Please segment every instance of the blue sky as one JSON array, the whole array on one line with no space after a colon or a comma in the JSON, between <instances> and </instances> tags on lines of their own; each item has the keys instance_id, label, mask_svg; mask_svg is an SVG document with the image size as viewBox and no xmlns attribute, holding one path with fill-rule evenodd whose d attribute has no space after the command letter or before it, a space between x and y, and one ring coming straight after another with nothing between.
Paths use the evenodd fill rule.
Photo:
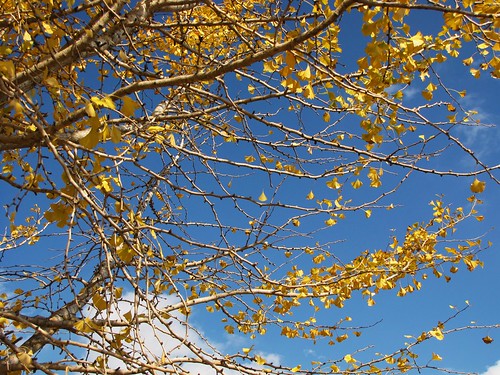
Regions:
<instances>
[{"instance_id":1,"label":"blue sky","mask_svg":"<svg viewBox=\"0 0 500 375\"><path fill-rule=\"evenodd\" d=\"M485 203L477 208L486 217L481 223L471 220L460 226L457 236L461 238L482 236L494 244L479 256L484 262L484 267L471 272L461 269L448 284L442 279L429 278L423 285L422 290L404 298L396 297L392 290L375 297L376 305L370 308L362 298L353 298L343 310L336 309L326 310L320 314L335 321L339 316L348 315L353 317L355 324L377 324L352 343L339 344L332 347L320 343L314 346L266 335L254 343L258 349L278 356L282 362L291 365L312 360L317 356L323 359L341 356L354 348L374 344L374 351L387 352L399 348L407 339L403 335L418 335L454 314L455 310L470 306L446 327L449 328L467 326L497 324L500 307L500 280L498 276L500 236L498 231L500 199L498 185L483 175L487 188L480 197ZM409 224L427 219L430 211L429 202L442 194L444 202L449 202L452 206L467 205L466 198L471 195L469 188L472 179L460 179L453 177L442 177L413 173L399 191L388 199L401 207L389 212L382 210L374 211L370 219L365 219L362 212L358 213L319 235L319 240L328 241L331 237L344 241L332 246L336 255L348 257L365 249L385 248L393 235L402 235ZM495 330L473 330L451 334L442 341L432 340L424 344L418 351L423 358L431 358L432 353L437 353L444 359L434 364L460 372L472 372L494 375L500 374L500 338ZM441 77L458 89L467 89L467 95L462 101L463 105L479 112L478 119L487 124L498 125L500 118L500 109L498 105L498 81L483 78L478 80L472 78L459 58L437 68ZM475 150L477 155L488 164L495 165L500 161L500 150L497 145L500 135L498 127L470 127L461 128L458 132L465 144ZM452 153L437 162L440 168L461 170L474 169L471 161L462 155ZM423 11L413 17L412 31L427 32L435 27L434 19ZM413 82L406 95L413 105L423 101L420 92L426 84ZM356 39L351 38L342 45L345 54L355 60L360 52ZM304 196L317 186L313 184L300 183L293 187L287 186L291 195ZM217 325L207 324L195 315L195 320L206 332L209 337L220 338L220 330ZM348 33L358 25L347 17L340 26L349 26L341 33ZM252 185L246 187L258 194L263 189L269 197L269 188ZM488 346L481 340L486 334L495 339ZM241 336L240 346L244 347L253 344ZM222 341L234 342L236 338L226 335Z\"/></svg>"},{"instance_id":2,"label":"blue sky","mask_svg":"<svg viewBox=\"0 0 500 375\"><path fill-rule=\"evenodd\" d=\"M486 191L479 196L485 203L477 208L485 217L484 221L469 220L458 228L457 238L472 238L483 235L494 244L480 255L485 266L469 273L463 266L450 282L429 277L419 292L399 298L393 290L375 296L376 306L367 306L366 300L357 294L343 309L332 308L318 313L318 317L328 322L335 322L345 316L353 317L352 326L374 326L364 330L361 336L333 346L320 342L314 345L298 340L291 340L280 337L271 330L267 335L252 340L242 334L228 335L222 328L224 324L201 308L193 313L191 323L212 340L221 351L233 353L254 345L256 352L267 358L291 366L317 359L323 360L339 358L358 349L373 345L359 354L359 358L372 356L377 352L387 353L399 349L407 339L404 335L418 335L453 315L457 308L469 307L449 324L448 328L499 323L500 299L500 281L498 276L500 237L498 230L500 198L498 185L483 175L481 179L486 181ZM439 177L414 172L396 192L384 200L380 204L394 203L397 207L390 211L372 208L372 216L368 219L363 211L351 213L335 226L319 232L310 238L302 238L299 232L293 239L298 246L313 242L331 243L330 249L339 259L348 260L365 250L385 249L392 241L392 235L402 238L408 225L428 219L432 213L429 202L442 195L444 203L467 208L467 197L471 195L469 185L474 178ZM500 337L495 330L472 330L447 335L444 341L429 340L418 351L423 358L431 358L432 353L438 353L443 359L435 365L461 372L474 372L490 375L500 375ZM263 191L271 203L281 199L314 205L304 199L311 189L316 195L335 199L336 193L326 188L324 183L287 178L280 187L279 193L273 197L278 181L266 179L263 174L246 175L229 168L226 175L221 178L225 184L232 182L231 191L257 198ZM473 79L458 58L438 68L439 75L457 89L466 89L468 93L462 100L464 106L477 110L482 123L497 125L500 119L500 109L498 105L498 81L483 78ZM497 145L500 135L499 128L469 126L457 131L467 146L473 148L482 160L491 165L500 162L500 149ZM39 261L57 264L60 258L57 238L44 238L35 248L29 248L29 257L20 257L15 251L6 255L2 264ZM363 55L363 39L352 38L350 34L360 28L359 19L346 16L342 21L341 44L344 51L342 57L344 63L351 63ZM475 165L463 154L452 151L430 165L440 169L475 170ZM230 144L221 144L217 154L221 157L231 157L241 162L254 151L250 146ZM181 201L191 213L190 219L210 220L211 214L201 199L193 198ZM412 31L428 32L434 28L434 19L421 11L413 18ZM233 211L232 202L219 202L218 206L226 221L234 220L241 226L245 224L240 214ZM423 102L420 92L427 83L415 82L405 92L411 106ZM303 218L300 230L305 233L324 221L325 217ZM356 195L351 191L354 202L377 196L379 192L362 187ZM309 111L304 111L302 118L304 128L311 129L321 121ZM382 189L397 184L403 171L397 170L398 175L391 175L387 168ZM197 228L192 231L194 237L216 241L212 231ZM228 77L236 92L247 90L247 82ZM263 215L269 207L250 205L246 208L257 216ZM285 113L281 121L298 126L297 117L292 113ZM209 176L200 176L197 181L208 190L213 182ZM488 335L495 340L486 346L481 338ZM35 199L43 209L51 202ZM307 317L306 309L298 311L297 315ZM243 241L242 237L235 235L234 241ZM229 173L243 175L233 179ZM152 333L144 331L144 335L147 339ZM283 214L290 214L290 210L283 210Z\"/></svg>"}]
</instances>

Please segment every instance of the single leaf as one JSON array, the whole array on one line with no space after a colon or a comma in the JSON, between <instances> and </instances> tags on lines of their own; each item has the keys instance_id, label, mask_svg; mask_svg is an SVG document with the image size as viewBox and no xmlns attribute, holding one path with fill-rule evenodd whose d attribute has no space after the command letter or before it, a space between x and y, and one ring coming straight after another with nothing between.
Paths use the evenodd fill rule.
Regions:
<instances>
[{"instance_id":1,"label":"single leaf","mask_svg":"<svg viewBox=\"0 0 500 375\"><path fill-rule=\"evenodd\" d=\"M436 327L436 328L428 332L431 336L435 337L436 339L441 341L442 340L444 339L444 336L440 328L438 327Z\"/></svg>"},{"instance_id":2,"label":"single leaf","mask_svg":"<svg viewBox=\"0 0 500 375\"><path fill-rule=\"evenodd\" d=\"M490 336L486 336L482 338L482 341L486 344L490 344L494 341L493 338L490 337Z\"/></svg>"},{"instance_id":3,"label":"single leaf","mask_svg":"<svg viewBox=\"0 0 500 375\"><path fill-rule=\"evenodd\" d=\"M127 96L126 96L122 98L123 104L122 108L121 109L121 113L125 116L130 117L134 115L135 111L141 106L137 103L131 98Z\"/></svg>"},{"instance_id":4,"label":"single leaf","mask_svg":"<svg viewBox=\"0 0 500 375\"><path fill-rule=\"evenodd\" d=\"M104 310L107 306L107 302L103 296L102 295L100 291L96 291L93 296L92 299L93 304L96 309L100 311Z\"/></svg>"},{"instance_id":5,"label":"single leaf","mask_svg":"<svg viewBox=\"0 0 500 375\"><path fill-rule=\"evenodd\" d=\"M439 354L433 353L432 356L432 360L438 361L442 360L442 358Z\"/></svg>"},{"instance_id":6,"label":"single leaf","mask_svg":"<svg viewBox=\"0 0 500 375\"><path fill-rule=\"evenodd\" d=\"M262 192L258 199L260 202L264 202L267 201L268 198L267 197L264 192Z\"/></svg>"},{"instance_id":7,"label":"single leaf","mask_svg":"<svg viewBox=\"0 0 500 375\"><path fill-rule=\"evenodd\" d=\"M337 177L336 177L331 180L327 182L326 183L327 187L329 187L331 189L340 189L342 185L339 183Z\"/></svg>"},{"instance_id":8,"label":"single leaf","mask_svg":"<svg viewBox=\"0 0 500 375\"><path fill-rule=\"evenodd\" d=\"M485 187L486 183L475 178L473 182L472 182L470 186L470 190L474 193L482 193L485 189Z\"/></svg>"},{"instance_id":9,"label":"single leaf","mask_svg":"<svg viewBox=\"0 0 500 375\"><path fill-rule=\"evenodd\" d=\"M112 142L115 143L119 143L121 140L121 132L119 128L115 126L112 126L111 131L110 137Z\"/></svg>"}]
</instances>

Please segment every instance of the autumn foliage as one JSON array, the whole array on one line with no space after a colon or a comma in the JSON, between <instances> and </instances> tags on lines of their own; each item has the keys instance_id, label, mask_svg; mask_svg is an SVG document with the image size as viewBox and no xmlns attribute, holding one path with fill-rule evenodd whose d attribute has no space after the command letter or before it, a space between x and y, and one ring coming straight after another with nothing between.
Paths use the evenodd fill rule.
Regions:
<instances>
[{"instance_id":1,"label":"autumn foliage","mask_svg":"<svg viewBox=\"0 0 500 375\"><path fill-rule=\"evenodd\" d=\"M42 373L138 374L385 373L437 367L419 359L414 348L453 332L444 320L394 346L395 351L371 356L341 349L342 342L361 336L365 326L340 313L324 322L315 315L326 308L338 312L353 298L362 298L371 307L381 292L403 296L417 291L430 278L452 279L454 273L482 265L477 253L489 246L480 236L464 239L456 235L463 222L481 220L479 193L498 184L498 166L486 164L461 138L461 129L482 124L464 103L467 93L459 82L446 82L437 69L448 64L474 79L500 79L500 9L496 0L378 1L367 0L305 1L218 0L2 1L0 23L0 135L2 204L5 208L0 264L0 373L16 374L36 370ZM449 205L439 196L422 209L427 220L408 218L406 233L396 234L382 250L367 243L363 249L351 249L348 260L336 254L337 231L345 219L370 220L379 212L398 211L397 193L409 175L457 176L456 184L468 188L469 199ZM221 335L245 334L256 342L263 336L336 345L331 358L305 363L273 363L256 347L221 348L200 330L200 317L220 325ZM449 169L444 161L459 157L469 161L460 169ZM415 14L430 18L429 24L415 23Z\"/></svg>"}]
</instances>

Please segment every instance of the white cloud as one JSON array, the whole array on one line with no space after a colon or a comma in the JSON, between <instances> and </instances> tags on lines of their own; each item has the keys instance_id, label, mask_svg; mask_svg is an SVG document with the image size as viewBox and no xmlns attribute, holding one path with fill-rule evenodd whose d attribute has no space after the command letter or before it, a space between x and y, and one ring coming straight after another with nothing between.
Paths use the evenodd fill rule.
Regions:
<instances>
[{"instance_id":1,"label":"white cloud","mask_svg":"<svg viewBox=\"0 0 500 375\"><path fill-rule=\"evenodd\" d=\"M488 367L487 370L483 373L480 375L500 375L500 360L499 360L493 365Z\"/></svg>"},{"instance_id":2,"label":"white cloud","mask_svg":"<svg viewBox=\"0 0 500 375\"><path fill-rule=\"evenodd\" d=\"M157 318L151 318L151 322L141 324L128 335L134 340L130 343L122 342L122 348L129 354L135 352L134 357L141 362L158 363L178 360L185 357L196 358L196 354L185 343L193 344L205 353L204 358L212 356L216 358L222 358L226 353L231 354L251 345L248 337L240 335L225 335L223 341L219 342L207 339L203 331L203 322L193 321L192 317L187 318L179 313L172 313L170 318L162 322ZM119 302L106 317L106 313L101 312L101 318L105 318L123 320L128 312L133 311L133 316L149 315L147 306L139 306L134 309L134 292L124 293ZM202 374L213 375L220 373L210 366L198 363L187 363L182 365L182 368L192 374ZM154 308L159 311L180 301L175 296L167 296L155 301ZM256 352L269 363L276 365L281 364L282 358L279 354L267 352ZM111 368L126 367L119 358L111 357L108 361L108 366ZM236 375L240 372L231 370L224 370L223 375ZM87 316L92 317L98 312L90 306ZM245 365L260 369L264 367L246 361ZM92 361L97 357L96 353L91 357Z\"/></svg>"}]
</instances>

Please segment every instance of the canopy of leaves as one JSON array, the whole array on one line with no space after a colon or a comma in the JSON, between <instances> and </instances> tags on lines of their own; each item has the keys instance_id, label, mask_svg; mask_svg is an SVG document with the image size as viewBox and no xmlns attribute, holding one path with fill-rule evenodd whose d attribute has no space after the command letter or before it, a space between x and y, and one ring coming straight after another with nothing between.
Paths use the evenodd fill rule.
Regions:
<instances>
[{"instance_id":1,"label":"canopy of leaves","mask_svg":"<svg viewBox=\"0 0 500 375\"><path fill-rule=\"evenodd\" d=\"M339 343L362 333L340 314L335 322L312 319L320 309L340 308L357 294L373 305L379 292L391 291L400 296L416 291L429 275L448 279L461 268L472 270L482 263L475 255L485 247L479 239L459 241L454 235L458 224L467 219L483 220L475 210L487 180L495 187L499 165L487 165L459 138L462 126L481 126L460 99L467 94L459 87L449 87L439 75L437 66L459 63L464 72L478 79L500 79L500 8L496 0L380 1L365 0L307 1L217 0L9 1L2 2L0 22L0 181L7 194L1 198L9 220L0 243L2 295L0 301L0 373L29 371L123 374L186 374L192 371L247 374L270 373L402 372L431 365L419 361L412 347L433 338L441 340L449 332L442 322L417 335L401 349L360 361L353 352L313 363L290 367L273 363L248 347L225 353L205 339L188 320L194 312L210 314L229 335L240 331L252 338L272 333L288 338ZM413 172L462 177L472 194L464 208L450 209L440 198L431 202L427 222L409 223L406 233L384 249L360 250L347 260L334 255L335 226L359 212L368 219L375 210L395 208L390 198ZM472 169L451 170L435 162L466 157ZM434 26L420 29L411 20L416 11L435 20ZM146 330L154 343L143 341Z\"/></svg>"}]
</instances>

